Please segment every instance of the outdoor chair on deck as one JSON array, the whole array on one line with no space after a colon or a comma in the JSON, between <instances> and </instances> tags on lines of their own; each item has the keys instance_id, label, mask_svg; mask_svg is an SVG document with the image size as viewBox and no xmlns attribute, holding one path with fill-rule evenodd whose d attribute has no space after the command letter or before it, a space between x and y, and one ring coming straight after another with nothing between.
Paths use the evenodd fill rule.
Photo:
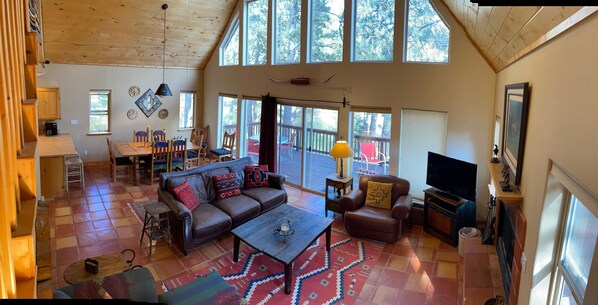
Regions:
<instances>
[{"instance_id":1,"label":"outdoor chair on deck","mask_svg":"<svg viewBox=\"0 0 598 305\"><path fill-rule=\"evenodd\" d=\"M234 159L232 155L235 144L235 140L236 132L229 133L225 130L224 135L222 142L222 147L217 149L210 150L210 153L215 156L217 162Z\"/></svg>"},{"instance_id":2,"label":"outdoor chair on deck","mask_svg":"<svg viewBox=\"0 0 598 305\"><path fill-rule=\"evenodd\" d=\"M255 156L259 158L259 150L260 146L259 141L251 139L247 139L247 153L249 156ZM252 158L252 160L254 160L253 157Z\"/></svg>"},{"instance_id":3,"label":"outdoor chair on deck","mask_svg":"<svg viewBox=\"0 0 598 305\"><path fill-rule=\"evenodd\" d=\"M285 143L281 143L279 146L280 150L286 150L287 152L287 154L291 161L292 159L293 161L293 153L292 151L294 147L294 144L296 133L291 133L289 138L287 142Z\"/></svg>"},{"instance_id":4,"label":"outdoor chair on deck","mask_svg":"<svg viewBox=\"0 0 598 305\"><path fill-rule=\"evenodd\" d=\"M378 166L382 166L383 173L387 173L385 169L388 159L383 153L379 152L376 146L376 143L372 142L362 142L360 145L360 157L362 162L366 163L366 169L369 170L369 165L372 164Z\"/></svg>"}]
</instances>

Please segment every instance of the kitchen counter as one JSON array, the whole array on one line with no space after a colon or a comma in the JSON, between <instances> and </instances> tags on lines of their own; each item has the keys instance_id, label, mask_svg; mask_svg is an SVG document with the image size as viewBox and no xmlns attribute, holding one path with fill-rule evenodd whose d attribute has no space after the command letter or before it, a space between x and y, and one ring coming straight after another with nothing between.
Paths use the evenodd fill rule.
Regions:
<instances>
[{"instance_id":1,"label":"kitchen counter","mask_svg":"<svg viewBox=\"0 0 598 305\"><path fill-rule=\"evenodd\" d=\"M63 156L72 155L77 153L71 136L68 134L62 134L54 136L40 136L38 141L39 145L40 158L53 157L58 157Z\"/></svg>"},{"instance_id":2,"label":"kitchen counter","mask_svg":"<svg viewBox=\"0 0 598 305\"><path fill-rule=\"evenodd\" d=\"M40 136L38 140L40 160L40 166L41 194L47 198L65 197L65 156L77 154L72 138L69 134L60 134L55 136Z\"/></svg>"}]
</instances>

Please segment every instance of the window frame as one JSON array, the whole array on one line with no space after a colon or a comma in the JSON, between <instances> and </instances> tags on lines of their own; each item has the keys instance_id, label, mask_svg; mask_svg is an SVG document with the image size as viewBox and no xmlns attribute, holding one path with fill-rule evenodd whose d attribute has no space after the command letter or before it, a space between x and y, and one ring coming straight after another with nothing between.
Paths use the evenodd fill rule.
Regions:
<instances>
[{"instance_id":1,"label":"window frame","mask_svg":"<svg viewBox=\"0 0 598 305\"><path fill-rule=\"evenodd\" d=\"M391 0L394 2L393 9L393 20L392 18L393 26L393 31L392 29L393 37L389 41L393 43L391 54L391 58L388 60L375 60L365 59L367 60L356 59L356 45L357 41L356 37L357 31L356 27L357 17L357 2L361 0L351 0L352 5L351 10L351 19L350 17L351 25L351 33L350 56L350 62L355 63L394 63L395 38L396 34L397 4L397 0Z\"/></svg>"},{"instance_id":2,"label":"window frame","mask_svg":"<svg viewBox=\"0 0 598 305\"><path fill-rule=\"evenodd\" d=\"M89 107L88 116L89 120L88 129L88 135L94 135L111 134L111 93L112 95L111 89L90 89L88 94L89 98ZM97 131L91 131L91 119L92 115L106 115L108 123L107 124L107 130ZM107 110L97 111L92 110L91 102L92 95L107 95Z\"/></svg>"},{"instance_id":3,"label":"window frame","mask_svg":"<svg viewBox=\"0 0 598 305\"><path fill-rule=\"evenodd\" d=\"M235 127L236 133L235 135L236 141L235 147L238 146L239 132L240 128L239 127L239 97L235 95L229 94L219 94L218 99L218 125L217 132L218 136L217 141L217 146L220 147L222 146L222 139L224 135L223 115L224 103L224 98L228 98L236 100L235 112L236 110L235 121Z\"/></svg>"},{"instance_id":4,"label":"window frame","mask_svg":"<svg viewBox=\"0 0 598 305\"><path fill-rule=\"evenodd\" d=\"M419 61L411 61L407 59L408 44L409 14L409 4L410 0L406 0L405 3L404 29L403 38L403 50L402 59L404 63L423 64L438 64L443 65L450 64L451 46L451 34L452 30L450 25L445 18L437 8L433 2L429 0L427 0L429 4L436 13L448 30L448 41L447 45L448 47L447 54L447 58L446 62Z\"/></svg>"},{"instance_id":5,"label":"window frame","mask_svg":"<svg viewBox=\"0 0 598 305\"><path fill-rule=\"evenodd\" d=\"M271 23L268 16L270 15L270 9L271 9L269 0L262 0L266 1L266 5L268 8L268 15L266 18L266 42L265 44L266 50L264 51L265 59L263 63L249 63L249 58L248 54L249 50L249 33L250 29L249 16L249 5L254 2L261 1L259 0L246 0L245 2L243 16L244 21L243 40L243 51L244 57L243 65L248 66L261 66L268 65L268 58L269 50L271 46L268 42L268 36L270 33Z\"/></svg>"},{"instance_id":6,"label":"window frame","mask_svg":"<svg viewBox=\"0 0 598 305\"><path fill-rule=\"evenodd\" d=\"M179 115L178 130L190 130L194 128L195 128L195 115L196 107L197 95L196 91L186 91L182 90L179 94ZM182 105L181 96L184 94L191 94L192 96L192 103L190 113L192 117L191 124L191 126L181 126L181 103Z\"/></svg>"},{"instance_id":7,"label":"window frame","mask_svg":"<svg viewBox=\"0 0 598 305\"><path fill-rule=\"evenodd\" d=\"M228 29L222 41L220 46L219 59L219 66L239 66L241 62L240 58L242 53L240 48L241 42L241 34L239 13L236 13L232 20ZM239 45L237 47L237 52L238 56L236 64L225 64L225 53L235 34L236 32L238 36Z\"/></svg>"},{"instance_id":8,"label":"window frame","mask_svg":"<svg viewBox=\"0 0 598 305\"><path fill-rule=\"evenodd\" d=\"M316 64L337 63L341 63L344 61L345 37L346 36L345 25L348 18L344 18L341 27L343 29L343 33L341 41L340 59L335 61L314 61L313 56L314 35L313 34L313 20L314 16L313 5L313 0L309 0L308 5L307 14L308 12L307 20L307 24L306 31L307 29L306 48L307 55L306 58L306 62ZM346 1L342 1L343 3L343 16L345 17L347 13L346 6L345 7ZM334 0L326 0L330 2Z\"/></svg>"}]
</instances>

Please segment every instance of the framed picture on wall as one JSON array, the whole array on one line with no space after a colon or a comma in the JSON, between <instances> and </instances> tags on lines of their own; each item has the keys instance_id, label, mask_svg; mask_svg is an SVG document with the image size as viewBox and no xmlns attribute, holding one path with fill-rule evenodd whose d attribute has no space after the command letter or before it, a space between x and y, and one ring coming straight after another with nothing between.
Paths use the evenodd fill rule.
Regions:
<instances>
[{"instance_id":1,"label":"framed picture on wall","mask_svg":"<svg viewBox=\"0 0 598 305\"><path fill-rule=\"evenodd\" d=\"M521 171L523 163L524 150L525 146L525 139L529 106L529 82L513 84L505 86L505 98L503 120L502 147L501 157L503 162L509 168L510 178L514 185L520 185L521 181Z\"/></svg>"}]
</instances>

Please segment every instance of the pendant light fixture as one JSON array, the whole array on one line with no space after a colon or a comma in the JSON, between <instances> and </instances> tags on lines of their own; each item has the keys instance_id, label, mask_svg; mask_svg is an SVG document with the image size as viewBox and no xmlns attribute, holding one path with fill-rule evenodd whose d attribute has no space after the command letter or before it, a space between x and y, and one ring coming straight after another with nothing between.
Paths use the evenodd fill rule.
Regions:
<instances>
[{"instance_id":1,"label":"pendant light fixture","mask_svg":"<svg viewBox=\"0 0 598 305\"><path fill-rule=\"evenodd\" d=\"M165 83L164 79L165 69L165 55L166 33L166 11L168 7L168 4L164 3L161 7L164 11L164 27L163 46L162 67L163 73L163 77L162 82L157 89L155 94L161 97L168 96L172 96L169 86Z\"/></svg>"}]
</instances>

